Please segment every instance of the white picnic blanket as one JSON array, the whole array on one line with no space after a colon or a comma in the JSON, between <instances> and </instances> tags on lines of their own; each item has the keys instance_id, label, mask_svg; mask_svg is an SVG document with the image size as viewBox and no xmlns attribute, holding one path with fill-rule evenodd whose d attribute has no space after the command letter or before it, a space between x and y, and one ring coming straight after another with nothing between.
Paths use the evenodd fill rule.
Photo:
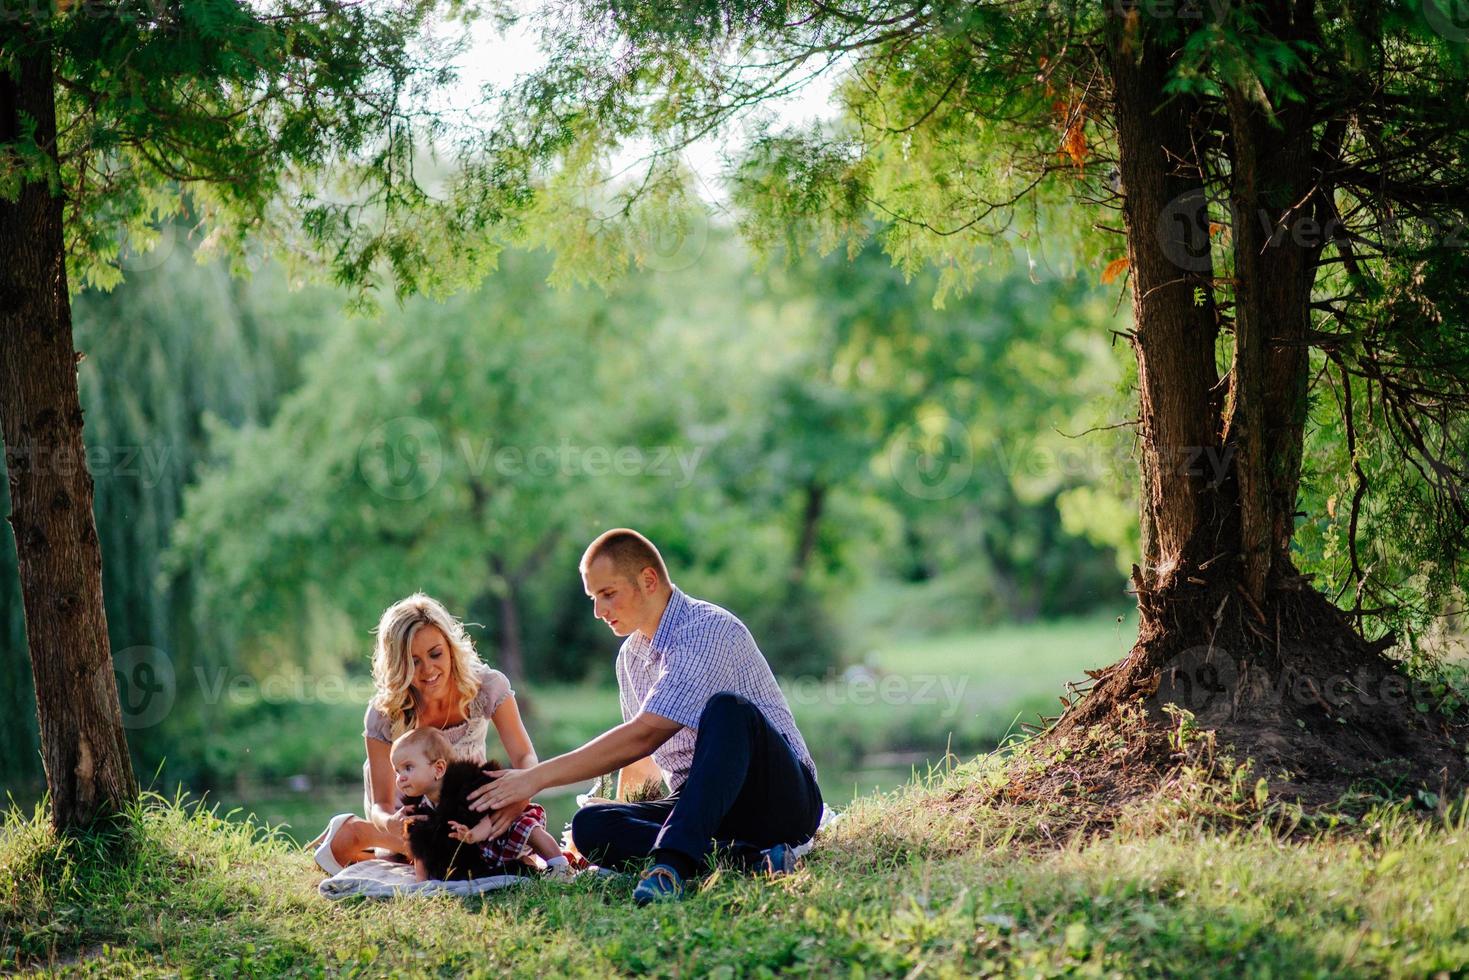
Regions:
<instances>
[{"instance_id":1,"label":"white picnic blanket","mask_svg":"<svg viewBox=\"0 0 1469 980\"><path fill-rule=\"evenodd\" d=\"M499 875L476 879L448 881L417 881L411 865L379 859L372 859L351 864L319 884L319 893L331 901L357 896L376 898L447 894L457 896L477 895L520 884L530 879L525 875Z\"/></svg>"},{"instance_id":2,"label":"white picnic blanket","mask_svg":"<svg viewBox=\"0 0 1469 980\"><path fill-rule=\"evenodd\" d=\"M518 885L531 880L527 875L500 875L477 879L450 881L417 881L411 865L379 859L372 859L355 863L321 882L318 887L321 896L334 901L356 896L385 899L399 897L448 894L460 897L481 894ZM828 807L824 809L818 828L818 835L838 819L839 814ZM814 838L793 848L796 857L802 857L812 849L816 842Z\"/></svg>"}]
</instances>

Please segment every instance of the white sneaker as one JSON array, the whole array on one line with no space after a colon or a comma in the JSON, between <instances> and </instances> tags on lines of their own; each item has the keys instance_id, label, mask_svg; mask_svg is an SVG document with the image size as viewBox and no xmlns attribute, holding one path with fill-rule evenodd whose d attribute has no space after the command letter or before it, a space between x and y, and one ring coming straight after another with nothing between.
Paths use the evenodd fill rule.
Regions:
<instances>
[{"instance_id":1,"label":"white sneaker","mask_svg":"<svg viewBox=\"0 0 1469 980\"><path fill-rule=\"evenodd\" d=\"M569 881L576 877L576 872L566 860L553 865L549 865L543 872L543 877L550 880L559 881Z\"/></svg>"},{"instance_id":2,"label":"white sneaker","mask_svg":"<svg viewBox=\"0 0 1469 980\"><path fill-rule=\"evenodd\" d=\"M343 813L332 817L325 831L313 844L317 844L313 854L315 862L329 875L334 875L343 870L343 866L334 856L331 845L337 833L346 822L355 815L350 813Z\"/></svg>"}]
</instances>

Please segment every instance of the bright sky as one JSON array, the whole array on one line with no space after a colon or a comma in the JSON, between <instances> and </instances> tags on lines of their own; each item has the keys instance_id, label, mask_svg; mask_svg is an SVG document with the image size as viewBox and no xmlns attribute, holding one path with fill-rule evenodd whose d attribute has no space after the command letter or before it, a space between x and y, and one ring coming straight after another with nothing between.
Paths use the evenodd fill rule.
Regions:
<instances>
[{"instance_id":1,"label":"bright sky","mask_svg":"<svg viewBox=\"0 0 1469 980\"><path fill-rule=\"evenodd\" d=\"M450 107L468 111L479 101L482 88L488 84L504 88L520 76L542 67L547 58L537 47L533 29L525 18L503 34L486 18L471 28L471 40L457 64L460 82L451 96ZM799 125L834 118L836 111L830 101L836 79L835 72L825 72L784 99L774 100L763 106L786 125ZM719 184L721 153L738 149L739 133L732 133L720 138L709 138L689 148L685 154L685 162L699 176L702 192L709 201L720 201L725 197ZM614 161L615 169L630 165L646 150L647 146L627 149L623 157ZM515 7L529 11L534 4L522 0Z\"/></svg>"}]
</instances>

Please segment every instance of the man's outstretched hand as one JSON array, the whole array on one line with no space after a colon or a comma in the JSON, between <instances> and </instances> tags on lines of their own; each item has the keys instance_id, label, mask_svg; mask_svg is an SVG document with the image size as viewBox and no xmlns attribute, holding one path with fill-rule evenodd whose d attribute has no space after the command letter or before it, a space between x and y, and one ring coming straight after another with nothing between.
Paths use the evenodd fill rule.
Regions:
<instances>
[{"instance_id":1,"label":"man's outstretched hand","mask_svg":"<svg viewBox=\"0 0 1469 980\"><path fill-rule=\"evenodd\" d=\"M493 836L503 833L524 810L534 795L542 789L531 770L512 769L508 770L484 770L493 781L471 792L468 797L470 808L476 812L496 811L496 818L508 814L503 828Z\"/></svg>"}]
</instances>

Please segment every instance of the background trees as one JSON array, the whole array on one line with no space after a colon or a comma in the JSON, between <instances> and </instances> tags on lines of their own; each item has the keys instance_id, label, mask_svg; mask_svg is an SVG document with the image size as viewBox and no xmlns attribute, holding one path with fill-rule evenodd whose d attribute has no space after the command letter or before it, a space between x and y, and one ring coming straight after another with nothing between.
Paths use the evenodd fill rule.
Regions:
<instances>
[{"instance_id":1,"label":"background trees","mask_svg":"<svg viewBox=\"0 0 1469 980\"><path fill-rule=\"evenodd\" d=\"M936 311L929 281L910 287L880 252L755 269L738 243L716 226L698 263L600 288L549 288L550 257L513 252L480 289L440 304L419 299L374 318L346 318L334 291L289 292L274 266L242 284L218 264L194 265L186 243L109 294L85 294L78 303L84 398L98 437L98 513L117 517L103 526L114 650L124 653L124 713L141 771L201 787L189 747L233 724L219 690L230 682L364 677L375 619L390 598L423 587L468 617L488 660L531 679L529 700L545 682L605 675L607 641L587 614L573 566L586 539L607 525L635 522L659 539L685 587L739 610L782 675L821 674L864 657L872 630L967 629L978 623L1083 612L1121 596L1115 554L1066 532L1053 498L1069 486L1093 487L1116 465L1105 457L1056 456L1076 444L1053 430L1083 430L1112 411L1093 400L1119 397L1120 361L1095 330L1111 303L1076 284L1006 280ZM966 458L951 473L923 471L928 429L939 418ZM166 714L150 713L143 690L165 663L174 681ZM1091 379L1061 392L1048 380L1058 356ZM21 700L7 735L26 745L31 706ZM812 473L824 478L820 513L807 508ZM33 777L32 754L19 752L13 782ZM134 444L143 450L127 468L121 454Z\"/></svg>"},{"instance_id":2,"label":"background trees","mask_svg":"<svg viewBox=\"0 0 1469 980\"><path fill-rule=\"evenodd\" d=\"M1219 687L1209 720L1288 763L1317 757L1351 722L1366 736L1359 764L1388 759L1403 741L1433 741L1416 771L1424 776L1444 763L1441 730L1358 701L1321 710L1261 692L1299 675L1318 688L1332 670L1365 671L1382 684L1394 670L1379 654L1397 640L1383 626L1427 623L1461 582L1464 401L1460 296L1447 284L1464 262L1465 40L1436 2L1404 9L1349 2L1208 5L893 4L681 4L654 8L614 0L558 7L544 15L554 62L517 90L520 132L559 134L557 162L586 170L631 140L653 139L650 174L724 122L748 120L756 133L751 150L730 160L736 199L751 239L768 246L801 229L829 247L862 242L877 215L885 248L906 269L938 263L940 297L969 283L995 253L1034 252L1062 236L1093 276L1130 285L1136 378L1141 554L1133 576L1145 630L1127 669L1110 672L1072 719L1082 725L1107 719L1119 702L1152 695L1185 650L1222 647L1241 668ZM832 127L784 130L751 110L810 75L837 68L844 118ZM1299 510L1312 404L1338 408L1327 435L1308 471L1334 484L1324 516ZM1374 494L1397 503L1393 527L1417 529L1414 546L1394 534L1368 572L1361 508ZM1299 517L1322 522L1310 541L1337 545L1296 559L1293 550ZM1345 617L1329 602L1347 594L1381 596L1369 609L1353 599ZM1371 456L1407 479L1369 477ZM1396 560L1410 553L1431 559L1428 574ZM1333 454L1349 466L1330 477L1318 458Z\"/></svg>"},{"instance_id":3,"label":"background trees","mask_svg":"<svg viewBox=\"0 0 1469 980\"><path fill-rule=\"evenodd\" d=\"M483 274L499 248L485 233L523 186L512 167L478 170L471 190L448 179L436 196L419 185L413 166L418 139L443 130L424 97L453 78L430 28L439 13L463 13L456 5L412 2L370 8L350 3L283 3L262 9L223 0L196 0L164 6L125 1L56 6L7 1L0 9L0 253L0 422L6 449L10 512L54 820L59 828L85 825L135 795L111 662L102 588L102 563L84 444L70 301L73 286L118 282L117 255L125 235L145 244L157 235L157 222L188 212L216 247L242 258L247 238L274 242L333 265L341 281L365 287L389 271L403 290L444 288Z\"/></svg>"},{"instance_id":4,"label":"background trees","mask_svg":"<svg viewBox=\"0 0 1469 980\"><path fill-rule=\"evenodd\" d=\"M730 168L734 213L748 241L796 261L768 293L732 287L748 307L802 317L802 342L787 347L756 331L713 336L723 359L648 357L616 310L593 339L598 372L508 325L509 361L495 362L482 338L444 326L461 358L449 364L401 323L348 328L311 363L319 384L259 431L221 437L222 464L194 499L193 557L233 553L265 583L221 616L279 636L254 650L268 664L330 607L282 584L334 574L361 596L390 584L326 557L397 545L430 575L440 554L485 578L445 583L498 629L509 662L533 662L520 598L576 518L599 523L606 506L561 486L478 482L475 465L428 475L429 433L453 455L482 412L539 440L613 424L605 410L578 416L553 385L568 376L624 406L607 440L676 440L765 464L699 468L686 488L706 516L696 528L653 527L698 574L763 584L777 567L785 604L815 602L851 584L853 570L898 558L915 581L966 564L1001 582L1011 611L1032 613L1094 549L1053 535L1057 524L1115 546L1132 540L1114 480L1016 479L1012 452L976 453L970 424L1015 404L1067 411L1053 378L1088 374L1107 354L1012 311L992 330L909 310L863 244L874 238L928 294L954 303L997 255L1024 256L1031 279L1077 272L1132 289L1132 329L1105 335L1131 344L1138 407L1068 427L1135 426L1140 467L1137 590L1148 628L1128 671L1112 672L1076 720L1102 718L1117 700L1148 693L1181 652L1217 640L1268 674L1346 665L1385 671L1383 626L1422 630L1459 586L1463 530L1460 263L1463 48L1436 6L1387 13L1349 3L1198 10L947 4L918 8L609 3L547 7L548 67L502 94L490 136L456 133L417 97L448 79L426 34L428 8L294 10L269 17L209 3L7 22L10 225L46 231L12 268L16 318L6 338L49 344L51 369L10 384L7 439L22 581L37 574L38 615L75 619L44 632L70 654L29 644L48 670L74 656L92 683L87 744L117 743L105 677L95 676L102 625L75 394L61 254L81 280L106 284L119 228L146 238L149 219L183 210L186 190L211 244L240 255L248 236L327 263L362 303L381 276L405 293L479 282L508 238L555 251L552 278L612 280L631 262L649 264L649 229L699 225L682 149L740 118L752 123ZM842 120L803 133L742 112L822 68L841 72ZM1247 723L1337 741L1330 711L1304 719L1271 702ZM686 309L704 311L655 336L674 351L717 313L702 280L685 280ZM310 448L297 467L251 485L242 469L256 447L283 454ZM928 509L964 442L971 474L952 496L968 522ZM325 399L371 368L398 415L378 416L369 396ZM454 370L483 393L471 415L434 385ZM639 180L612 182L614 158L651 139ZM571 325L579 313L513 288L504 297ZM545 355L544 395L520 401L518 370ZM1000 358L1022 347L1036 369L985 373L991 343ZM229 521L263 499L275 502L241 540ZM453 150L455 168L429 167L421 135ZM21 131L22 112L43 121L59 90L59 128ZM68 745L61 700L45 744ZM852 268L800 258L840 246ZM114 758L99 798L127 790ZM734 379L725 365L754 355L761 371ZM666 498L643 486L632 511L655 510ZM1408 734L1413 724L1377 716L1356 721ZM1102 427L1086 443L1110 446L1128 431ZM1352 597L1346 620L1315 592ZM51 186L71 188L75 213L62 214ZM1036 531L995 533L995 512ZM321 498L340 490L356 509L339 514ZM386 361L353 360L353 346L372 343ZM235 565L220 565L210 579L241 585ZM57 750L56 771L78 771L70 748ZM1299 643L1269 645L1272 619ZM362 415L383 428L352 444ZM803 288L824 294L801 315ZM275 206L286 195L304 220Z\"/></svg>"}]
</instances>

